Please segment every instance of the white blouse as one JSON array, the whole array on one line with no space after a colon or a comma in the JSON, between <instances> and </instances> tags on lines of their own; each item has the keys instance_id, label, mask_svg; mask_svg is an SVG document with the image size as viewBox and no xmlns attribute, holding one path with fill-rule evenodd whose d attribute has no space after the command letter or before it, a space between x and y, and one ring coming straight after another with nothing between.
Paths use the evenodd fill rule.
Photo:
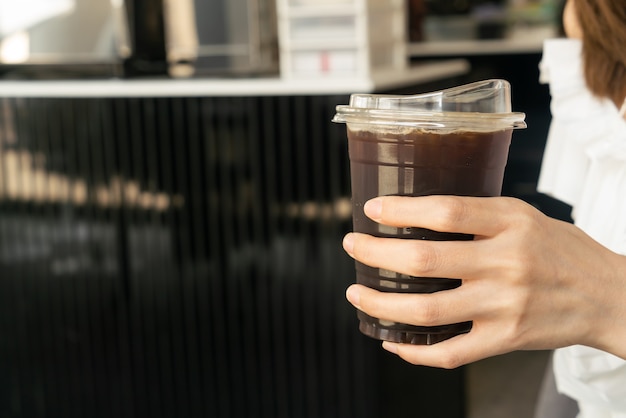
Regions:
<instances>
[{"instance_id":1,"label":"white blouse","mask_svg":"<svg viewBox=\"0 0 626 418\"><path fill-rule=\"evenodd\" d=\"M611 250L626 255L626 120L626 102L620 111L610 100L604 100L594 97L586 87L583 74L581 54L582 46L580 41L569 39L546 40L541 66L541 82L549 82L552 99L551 110L553 118L548 137L537 190L572 205L575 224L596 240ZM577 400L581 410L579 418L626 418L626 361L607 353L584 346L572 346L555 351L554 368L559 391Z\"/></svg>"}]
</instances>

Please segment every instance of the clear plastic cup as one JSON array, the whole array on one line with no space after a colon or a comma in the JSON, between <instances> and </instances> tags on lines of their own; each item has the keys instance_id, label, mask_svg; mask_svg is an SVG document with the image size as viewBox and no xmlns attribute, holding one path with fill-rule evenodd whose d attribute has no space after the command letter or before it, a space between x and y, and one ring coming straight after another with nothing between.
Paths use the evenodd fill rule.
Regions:
<instances>
[{"instance_id":1,"label":"clear plastic cup","mask_svg":"<svg viewBox=\"0 0 626 418\"><path fill-rule=\"evenodd\" d=\"M333 122L346 123L350 158L354 231L381 237L429 240L472 240L474 236L457 233L445 233L419 228L396 228L378 224L365 216L363 209L364 203L375 197L388 195L411 196L440 195L480 196L484 197L500 195L513 130L526 127L524 114L511 112L510 84L504 80L488 80L427 94L404 96L357 94L351 96L349 105L338 106ZM402 343L433 344L470 331L472 324L467 322L434 327L422 327L379 320L359 311L360 331L374 338ZM357 282L380 291L404 293L431 293L456 288L462 284L462 278L428 278L408 276L392 271L371 267L356 261Z\"/></svg>"}]
</instances>

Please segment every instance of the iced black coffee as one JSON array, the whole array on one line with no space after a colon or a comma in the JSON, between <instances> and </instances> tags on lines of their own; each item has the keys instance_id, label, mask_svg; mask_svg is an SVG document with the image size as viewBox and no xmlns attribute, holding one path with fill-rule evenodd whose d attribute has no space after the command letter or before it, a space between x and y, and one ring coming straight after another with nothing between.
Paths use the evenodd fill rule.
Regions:
<instances>
[{"instance_id":1,"label":"iced black coffee","mask_svg":"<svg viewBox=\"0 0 626 418\"><path fill-rule=\"evenodd\" d=\"M416 96L352 95L350 106L339 106L335 121L347 123L351 175L354 231L382 237L429 240L472 240L472 235L433 231L421 228L396 228L378 224L365 216L363 206L369 200L378 196L394 195L405 196L450 195L489 197L500 195L513 129L524 127L524 114L510 112L510 96L508 82L501 80L490 80L439 92ZM377 339L416 344L433 344L471 330L471 322L432 327L420 327L383 321L358 311L361 332ZM462 286L462 278L425 278L409 276L392 271L371 267L356 261L357 282L380 291L404 293L430 293Z\"/></svg>"}]
</instances>

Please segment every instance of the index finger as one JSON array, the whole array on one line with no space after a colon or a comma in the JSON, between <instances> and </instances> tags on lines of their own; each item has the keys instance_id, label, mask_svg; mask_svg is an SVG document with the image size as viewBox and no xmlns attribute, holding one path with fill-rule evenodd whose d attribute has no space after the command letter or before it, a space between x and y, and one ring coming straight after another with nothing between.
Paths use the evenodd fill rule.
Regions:
<instances>
[{"instance_id":1,"label":"index finger","mask_svg":"<svg viewBox=\"0 0 626 418\"><path fill-rule=\"evenodd\" d=\"M475 197L439 195L415 197L391 196L377 197L365 203L364 210L366 215L377 223L395 227L419 227L441 232L461 233L482 236L492 236L505 229L512 221L511 215L520 210L526 204L516 199L499 197Z\"/></svg>"}]
</instances>

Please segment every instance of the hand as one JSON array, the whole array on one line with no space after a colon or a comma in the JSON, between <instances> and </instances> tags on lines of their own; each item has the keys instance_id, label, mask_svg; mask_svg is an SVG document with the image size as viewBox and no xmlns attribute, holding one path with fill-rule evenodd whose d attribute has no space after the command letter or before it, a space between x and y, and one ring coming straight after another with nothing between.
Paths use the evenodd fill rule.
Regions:
<instances>
[{"instance_id":1,"label":"hand","mask_svg":"<svg viewBox=\"0 0 626 418\"><path fill-rule=\"evenodd\" d=\"M473 327L470 332L431 346L421 346L384 342L383 347L412 363L447 368L454 368L483 358L521 349L549 349L578 344L599 348L626 358L626 258L608 250L573 225L547 217L533 207L517 199L460 197L454 196L390 197L372 199L364 206L365 214L376 222L397 227L421 227L443 232L457 232L476 235L474 241L449 241L443 242L381 238L355 233L348 234L344 240L344 249L354 258L365 264L414 276L460 278L464 281L459 288L431 294L403 294L379 292L360 285L353 285L347 291L347 298L357 308L374 317L396 322L425 326L435 326L473 320Z\"/></svg>"}]
</instances>

